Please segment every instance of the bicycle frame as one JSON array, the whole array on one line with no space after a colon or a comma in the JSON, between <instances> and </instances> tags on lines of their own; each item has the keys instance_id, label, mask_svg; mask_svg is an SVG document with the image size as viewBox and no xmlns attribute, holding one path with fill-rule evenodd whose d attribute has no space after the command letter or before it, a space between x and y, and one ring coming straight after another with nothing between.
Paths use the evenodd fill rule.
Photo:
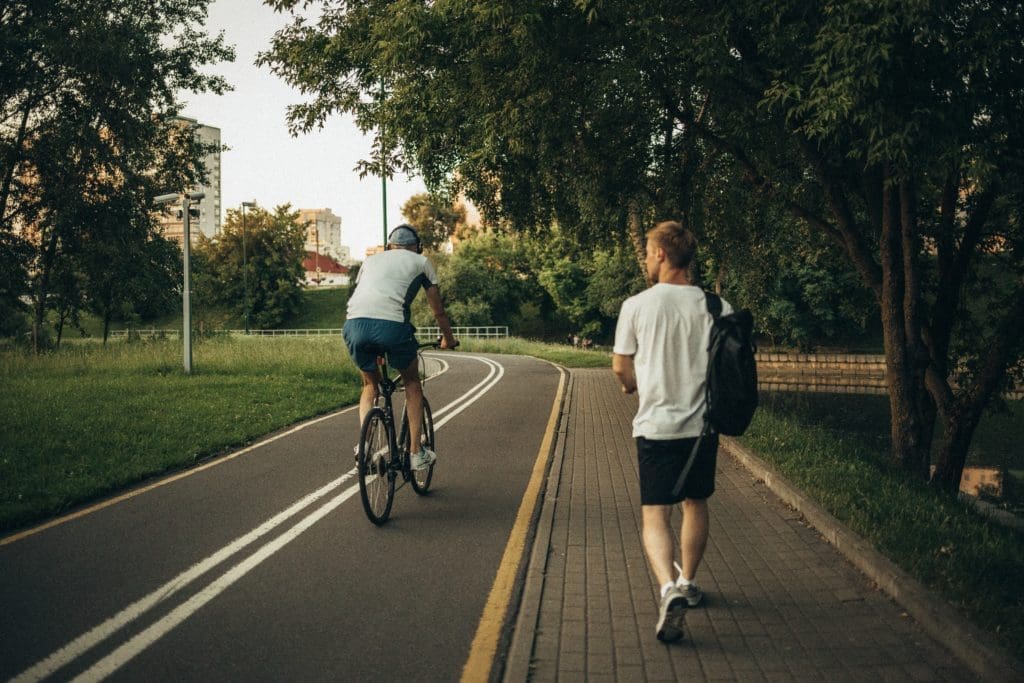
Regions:
<instances>
[{"instance_id":1,"label":"bicycle frame","mask_svg":"<svg viewBox=\"0 0 1024 683\"><path fill-rule=\"evenodd\" d=\"M426 495L432 478L434 465L421 470L411 470L408 442L410 433L406 410L403 414L401 437L397 433L392 395L402 386L401 377L389 377L387 354L379 353L377 359L378 374L374 404L361 426L357 468L360 482L360 490L367 516L374 524L381 525L388 520L399 473L401 474L401 486L410 481L417 494ZM428 401L423 397L422 435L420 444L433 449L433 420ZM373 448L366 448L369 442L376 441L374 434L385 437L386 443L377 442ZM420 348L437 345L423 343ZM384 446L389 453L383 457ZM379 429L385 430L383 435L379 433Z\"/></svg>"}]
</instances>

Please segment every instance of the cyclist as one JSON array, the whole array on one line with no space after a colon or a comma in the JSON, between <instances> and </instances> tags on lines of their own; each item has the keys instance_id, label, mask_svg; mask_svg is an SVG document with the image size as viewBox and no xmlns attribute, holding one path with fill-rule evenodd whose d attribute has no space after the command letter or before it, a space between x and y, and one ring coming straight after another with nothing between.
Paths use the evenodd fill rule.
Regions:
<instances>
[{"instance_id":1,"label":"cyclist","mask_svg":"<svg viewBox=\"0 0 1024 683\"><path fill-rule=\"evenodd\" d=\"M422 255L422 244L415 230L407 224L402 224L391 230L386 250L370 257L364 262L357 276L356 287L349 300L343 334L349 352L361 373L362 387L359 409L360 424L373 406L380 378L376 360L382 347L388 354L390 364L399 370L405 390L409 424L411 448L419 450L410 454L411 469L426 469L436 460L436 453L419 445L422 430L423 394L419 374L415 328L410 322L410 306L421 288L425 290L428 303L442 333L441 349L454 349L457 345L438 288L436 271L428 258Z\"/></svg>"}]
</instances>

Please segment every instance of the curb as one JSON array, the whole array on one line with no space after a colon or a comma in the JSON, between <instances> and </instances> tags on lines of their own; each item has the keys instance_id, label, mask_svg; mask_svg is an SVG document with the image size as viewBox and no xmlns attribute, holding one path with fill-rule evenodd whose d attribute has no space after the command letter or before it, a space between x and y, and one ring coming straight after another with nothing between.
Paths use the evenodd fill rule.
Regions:
<instances>
[{"instance_id":1,"label":"curb","mask_svg":"<svg viewBox=\"0 0 1024 683\"><path fill-rule=\"evenodd\" d=\"M1024 664L990 641L988 634L964 619L947 603L885 557L792 484L759 457L729 437L721 437L720 445L723 450L749 470L754 477L763 481L767 487L784 502L800 512L815 529L844 555L847 559L912 616L930 636L944 646L982 679L996 681L1024 679Z\"/></svg>"},{"instance_id":2,"label":"curb","mask_svg":"<svg viewBox=\"0 0 1024 683\"><path fill-rule=\"evenodd\" d=\"M571 372L566 368L567 382L559 417L558 432L553 446L539 515L535 516L533 537L512 633L511 642L508 648L504 668L500 680L516 683L530 679L533 649L540 612L540 602L543 593L554 513L557 503L557 494L564 457L566 437L566 413L574 382Z\"/></svg>"}]
</instances>

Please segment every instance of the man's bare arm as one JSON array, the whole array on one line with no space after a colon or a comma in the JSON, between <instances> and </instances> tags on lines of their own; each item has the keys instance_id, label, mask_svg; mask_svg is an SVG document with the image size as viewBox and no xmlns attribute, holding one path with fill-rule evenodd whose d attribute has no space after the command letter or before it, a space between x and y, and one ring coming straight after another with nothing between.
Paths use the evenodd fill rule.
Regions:
<instances>
[{"instance_id":1,"label":"man's bare arm","mask_svg":"<svg viewBox=\"0 0 1024 683\"><path fill-rule=\"evenodd\" d=\"M613 354L612 368L614 373L619 380L623 393L630 394L634 393L637 388L633 357L619 354Z\"/></svg>"},{"instance_id":2,"label":"man's bare arm","mask_svg":"<svg viewBox=\"0 0 1024 683\"><path fill-rule=\"evenodd\" d=\"M450 321L445 310L442 299L437 286L431 286L426 289L426 296L428 304L441 330L442 338L441 348L448 349L453 349L459 344L453 335L451 328Z\"/></svg>"}]
</instances>

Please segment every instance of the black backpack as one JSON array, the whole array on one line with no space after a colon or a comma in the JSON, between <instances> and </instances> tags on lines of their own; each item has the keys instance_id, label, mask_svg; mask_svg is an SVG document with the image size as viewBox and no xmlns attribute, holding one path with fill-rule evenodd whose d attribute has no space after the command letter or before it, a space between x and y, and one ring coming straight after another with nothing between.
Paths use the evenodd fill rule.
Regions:
<instances>
[{"instance_id":1,"label":"black backpack","mask_svg":"<svg viewBox=\"0 0 1024 683\"><path fill-rule=\"evenodd\" d=\"M706 380L706 398L707 406L704 429L694 445L688 460L673 489L673 494L678 495L692 466L704 436L712 429L721 434L735 436L743 434L751 422L758 403L757 373L755 356L756 350L753 340L753 318L749 310L742 310L723 316L721 299L716 294L705 292L707 307L713 318L708 354L708 366Z\"/></svg>"},{"instance_id":2,"label":"black backpack","mask_svg":"<svg viewBox=\"0 0 1024 683\"><path fill-rule=\"evenodd\" d=\"M708 309L714 318L709 347L709 359L706 383L707 412L705 418L718 433L731 436L742 435L751 422L758 403L758 391L755 355L756 349L753 340L753 318L749 310L741 310L722 317L722 300L715 294L705 292Z\"/></svg>"}]
</instances>

